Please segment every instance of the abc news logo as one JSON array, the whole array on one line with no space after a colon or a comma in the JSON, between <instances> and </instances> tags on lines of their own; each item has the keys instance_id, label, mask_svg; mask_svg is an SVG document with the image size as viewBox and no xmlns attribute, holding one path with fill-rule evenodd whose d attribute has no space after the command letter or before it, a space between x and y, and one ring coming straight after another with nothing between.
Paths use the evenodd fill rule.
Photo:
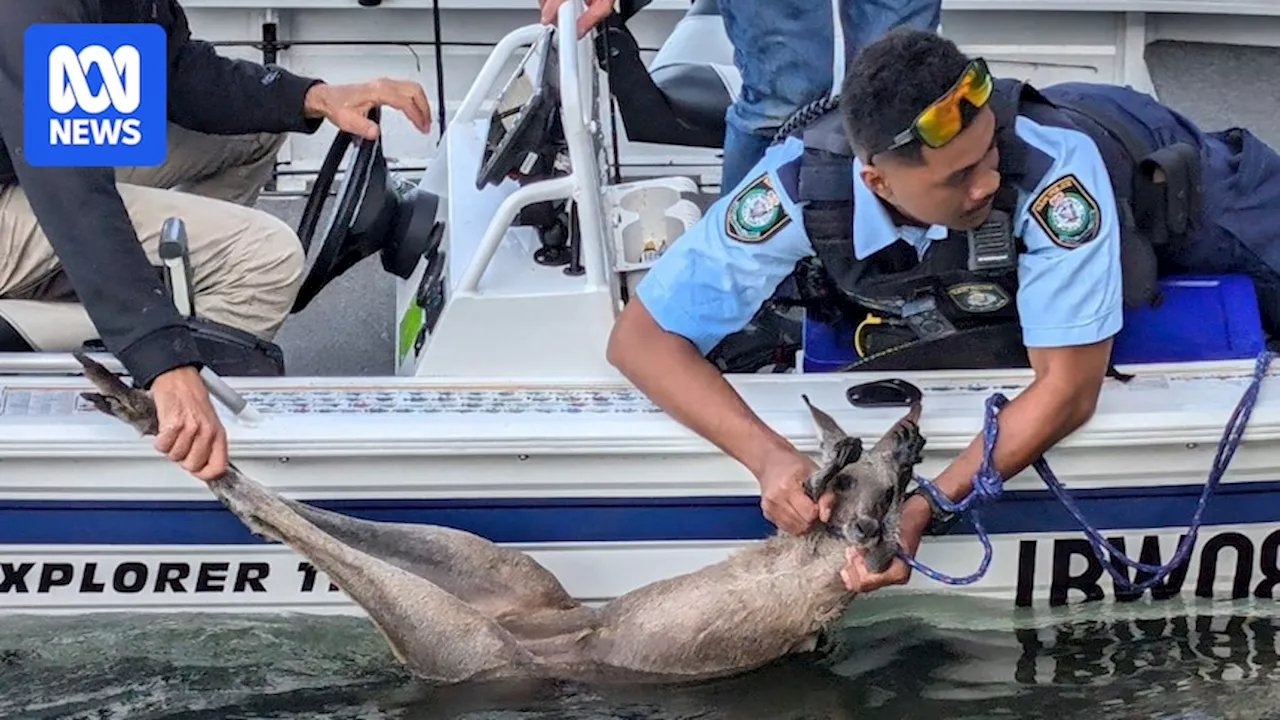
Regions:
<instances>
[{"instance_id":1,"label":"abc news logo","mask_svg":"<svg viewBox=\"0 0 1280 720\"><path fill-rule=\"evenodd\" d=\"M39 24L28 27L24 35L24 155L31 165L128 166L153 166L163 162L166 149L167 102L167 39L163 28L154 24Z\"/></svg>"},{"instance_id":2,"label":"abc news logo","mask_svg":"<svg viewBox=\"0 0 1280 720\"><path fill-rule=\"evenodd\" d=\"M49 53L48 104L54 113L64 116L78 109L84 113L96 116L111 108L120 116L112 117L55 117L50 119L49 139L50 145L136 145L142 140L140 119L133 117L124 117L136 111L141 103L140 53L134 45L121 45L113 53L101 45L89 45L78 52L66 45L59 45ZM90 89L87 72L95 67L101 75L101 85L97 93Z\"/></svg>"}]
</instances>

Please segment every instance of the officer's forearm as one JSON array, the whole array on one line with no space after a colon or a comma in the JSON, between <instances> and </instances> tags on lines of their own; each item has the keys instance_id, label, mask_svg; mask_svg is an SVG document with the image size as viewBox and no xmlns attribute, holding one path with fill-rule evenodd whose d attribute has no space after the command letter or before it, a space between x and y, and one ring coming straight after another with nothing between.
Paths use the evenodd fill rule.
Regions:
<instances>
[{"instance_id":1,"label":"officer's forearm","mask_svg":"<svg viewBox=\"0 0 1280 720\"><path fill-rule=\"evenodd\" d=\"M715 367L700 354L694 345L684 338L664 331L639 306L621 316L609 341L608 360L641 391L673 418L739 461L759 478L769 460L781 453L795 453L794 447L757 417Z\"/></svg>"},{"instance_id":2,"label":"officer's forearm","mask_svg":"<svg viewBox=\"0 0 1280 720\"><path fill-rule=\"evenodd\" d=\"M1002 478L1008 478L1022 471L1060 440L1073 432L1086 422L1092 414L1096 395L1091 398L1064 384L1036 380L997 413L998 435L993 454L993 463ZM935 478L936 486L952 499L957 500L967 495L972 487L972 479L981 466L983 453L983 437L980 432L965 450Z\"/></svg>"}]
</instances>

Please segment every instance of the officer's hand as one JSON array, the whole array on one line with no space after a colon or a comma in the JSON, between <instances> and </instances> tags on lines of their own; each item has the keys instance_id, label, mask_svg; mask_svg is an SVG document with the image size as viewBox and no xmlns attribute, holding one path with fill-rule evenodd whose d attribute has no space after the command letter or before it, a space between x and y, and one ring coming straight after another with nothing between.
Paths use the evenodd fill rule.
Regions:
<instances>
[{"instance_id":1,"label":"officer's hand","mask_svg":"<svg viewBox=\"0 0 1280 720\"><path fill-rule=\"evenodd\" d=\"M381 78L361 83L332 85L323 83L311 86L304 98L304 113L311 118L324 117L340 129L369 140L377 138L380 127L366 116L374 106L390 106L400 110L423 134L431 130L430 106L422 86L412 81Z\"/></svg>"},{"instance_id":2,"label":"officer's hand","mask_svg":"<svg viewBox=\"0 0 1280 720\"><path fill-rule=\"evenodd\" d=\"M202 480L211 482L227 470L227 443L225 430L212 405L207 390L195 368L185 366L162 373L152 382L151 391L157 409L159 425L155 443L156 448Z\"/></svg>"},{"instance_id":3,"label":"officer's hand","mask_svg":"<svg viewBox=\"0 0 1280 720\"><path fill-rule=\"evenodd\" d=\"M761 504L764 516L785 532L795 535L805 533L818 518L825 522L829 517L835 494L830 490L815 504L803 490L803 482L817 469L815 463L804 454L793 449L788 451L780 451L767 461L758 479L762 489Z\"/></svg>"},{"instance_id":4,"label":"officer's hand","mask_svg":"<svg viewBox=\"0 0 1280 720\"><path fill-rule=\"evenodd\" d=\"M613 11L614 0L585 0L586 6L579 18L577 29L579 38L583 37L590 29L599 23ZM541 11L541 23L546 24L554 24L561 6L566 0L538 0Z\"/></svg>"}]
</instances>

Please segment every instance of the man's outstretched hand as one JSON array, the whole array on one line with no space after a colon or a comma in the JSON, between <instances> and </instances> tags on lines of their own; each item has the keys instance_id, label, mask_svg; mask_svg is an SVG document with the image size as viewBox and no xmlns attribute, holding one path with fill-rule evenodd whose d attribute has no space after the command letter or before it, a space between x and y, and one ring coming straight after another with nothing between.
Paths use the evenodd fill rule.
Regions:
<instances>
[{"instance_id":1,"label":"man's outstretched hand","mask_svg":"<svg viewBox=\"0 0 1280 720\"><path fill-rule=\"evenodd\" d=\"M304 99L304 113L309 118L326 118L341 130L369 140L378 138L379 126L366 116L374 106L389 106L400 110L420 132L428 133L431 127L430 106L422 86L412 81L381 78L361 83L331 85L324 83L313 85L307 92Z\"/></svg>"},{"instance_id":2,"label":"man's outstretched hand","mask_svg":"<svg viewBox=\"0 0 1280 720\"><path fill-rule=\"evenodd\" d=\"M216 479L227 470L228 457L226 432L212 405L208 392L198 372L194 367L184 366L162 373L152 383L151 392L156 408L158 423L155 447L189 472L206 482Z\"/></svg>"}]
</instances>

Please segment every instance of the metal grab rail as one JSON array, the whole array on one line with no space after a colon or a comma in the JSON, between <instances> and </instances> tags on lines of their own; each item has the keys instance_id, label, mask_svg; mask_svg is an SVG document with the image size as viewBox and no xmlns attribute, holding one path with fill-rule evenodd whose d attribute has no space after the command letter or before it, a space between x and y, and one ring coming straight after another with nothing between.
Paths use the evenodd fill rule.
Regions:
<instances>
[{"instance_id":1,"label":"metal grab rail","mask_svg":"<svg viewBox=\"0 0 1280 720\"><path fill-rule=\"evenodd\" d=\"M581 260L585 270L584 289L595 290L606 287L604 241L607 226L601 202L603 190L592 137L597 122L590 114L589 97L594 70L589 50L593 31L579 40L576 28L581 0L563 3L558 12L556 38L558 58L560 117L569 151L571 171L566 176L530 183L512 192L501 204L491 220L455 290L455 296L478 295L479 282L519 211L532 203L551 200L570 199L579 205ZM498 68L513 54L518 43L531 41L544 29L539 25L521 27L504 37L486 63L455 117L453 127L474 121L480 98L492 90Z\"/></svg>"}]
</instances>

